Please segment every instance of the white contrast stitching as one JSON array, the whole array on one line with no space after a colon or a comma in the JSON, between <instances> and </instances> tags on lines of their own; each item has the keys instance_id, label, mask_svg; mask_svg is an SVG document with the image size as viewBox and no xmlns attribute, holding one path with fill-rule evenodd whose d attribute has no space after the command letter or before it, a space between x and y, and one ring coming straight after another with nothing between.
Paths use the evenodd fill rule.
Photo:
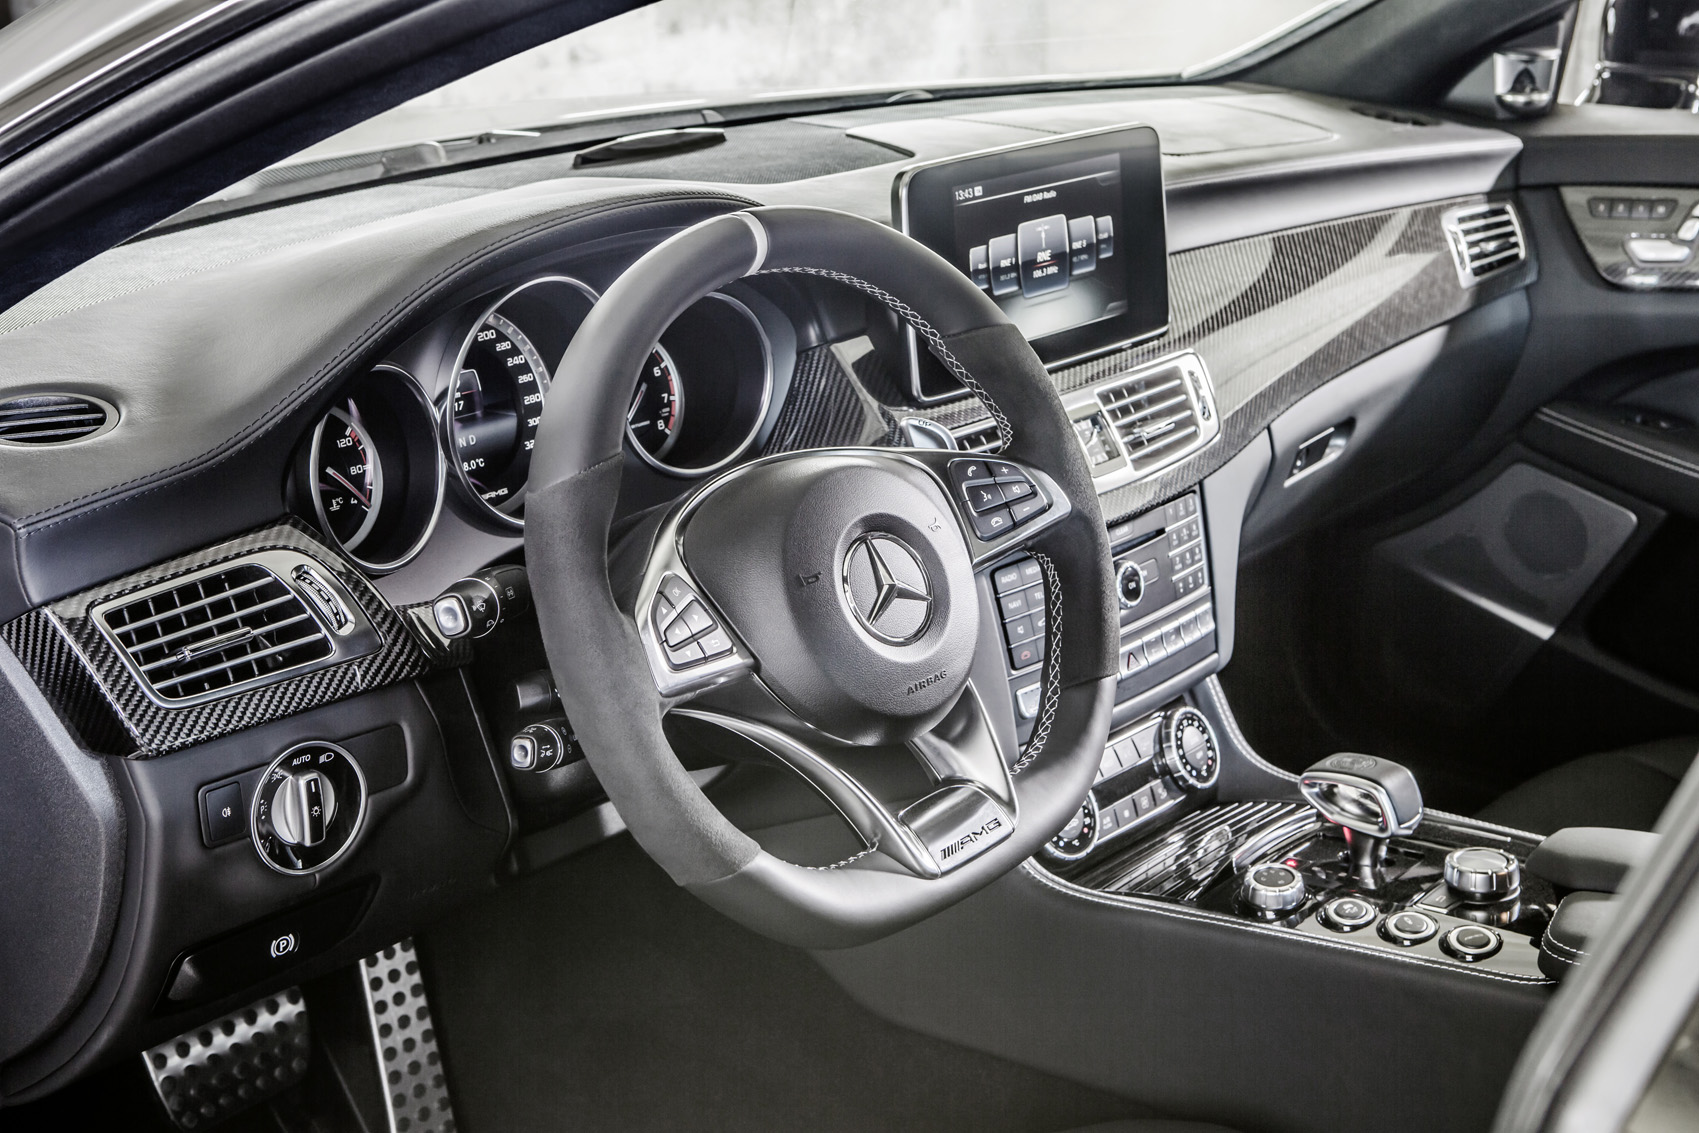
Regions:
<instances>
[{"instance_id":1,"label":"white contrast stitching","mask_svg":"<svg viewBox=\"0 0 1699 1133\"><path fill-rule=\"evenodd\" d=\"M800 868L817 871L834 871L848 866L874 852L878 849L878 840L876 836L873 843L861 851L835 863L822 866L801 866Z\"/></svg>"},{"instance_id":2,"label":"white contrast stitching","mask_svg":"<svg viewBox=\"0 0 1699 1133\"><path fill-rule=\"evenodd\" d=\"M983 386L972 376L947 347L941 334L915 310L896 296L869 282L849 274L820 268L799 266L779 268L766 268L756 274L801 273L830 279L852 286L883 303L913 327L928 343L931 350L959 381L984 403L989 410L998 430L1002 446L1006 449L1013 443L1014 433L1011 423Z\"/></svg>"},{"instance_id":3,"label":"white contrast stitching","mask_svg":"<svg viewBox=\"0 0 1699 1133\"><path fill-rule=\"evenodd\" d=\"M1059 705L1061 677L1062 594L1059 576L1048 556L1035 551L1032 557L1038 561L1047 578L1047 610L1046 655L1044 665L1044 701L1036 726L1020 759L1010 770L1010 775L1017 775L1040 755L1049 737Z\"/></svg>"},{"instance_id":4,"label":"white contrast stitching","mask_svg":"<svg viewBox=\"0 0 1699 1133\"><path fill-rule=\"evenodd\" d=\"M1037 881L1068 897L1121 910L1143 912L1329 948L1411 964L1434 971L1531 987L1548 986L1556 982L1546 977L1519 976L1448 963L1430 958L1357 945L1345 940L1334 940L1277 928L1246 923L1233 918L1199 911L1195 912L1133 897L1098 893L1054 878L1028 858L1022 868Z\"/></svg>"}]
</instances>

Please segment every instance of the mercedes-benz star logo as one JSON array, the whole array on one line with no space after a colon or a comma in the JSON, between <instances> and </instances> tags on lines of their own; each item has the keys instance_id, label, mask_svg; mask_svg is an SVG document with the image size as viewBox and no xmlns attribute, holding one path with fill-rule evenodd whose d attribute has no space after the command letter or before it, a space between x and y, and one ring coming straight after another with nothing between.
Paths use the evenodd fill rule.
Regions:
<instances>
[{"instance_id":1,"label":"mercedes-benz star logo","mask_svg":"<svg viewBox=\"0 0 1699 1133\"><path fill-rule=\"evenodd\" d=\"M843 563L843 587L846 600L862 626L880 641L900 645L914 641L926 630L932 614L933 596L925 568L919 556L907 545L890 534L870 533L858 537L851 545Z\"/></svg>"}]
</instances>

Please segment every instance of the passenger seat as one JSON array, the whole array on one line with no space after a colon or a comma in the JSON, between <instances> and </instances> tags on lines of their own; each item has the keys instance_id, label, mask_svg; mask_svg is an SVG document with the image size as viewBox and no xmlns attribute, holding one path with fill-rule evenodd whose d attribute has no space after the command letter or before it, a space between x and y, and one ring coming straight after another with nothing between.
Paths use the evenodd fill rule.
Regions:
<instances>
[{"instance_id":1,"label":"passenger seat","mask_svg":"<svg viewBox=\"0 0 1699 1133\"><path fill-rule=\"evenodd\" d=\"M1614 751L1582 757L1542 773L1514 788L1483 809L1476 817L1513 828L1545 835L1570 826L1597 826L1650 831L1699 753L1699 738L1688 736L1654 741Z\"/></svg>"}]
</instances>

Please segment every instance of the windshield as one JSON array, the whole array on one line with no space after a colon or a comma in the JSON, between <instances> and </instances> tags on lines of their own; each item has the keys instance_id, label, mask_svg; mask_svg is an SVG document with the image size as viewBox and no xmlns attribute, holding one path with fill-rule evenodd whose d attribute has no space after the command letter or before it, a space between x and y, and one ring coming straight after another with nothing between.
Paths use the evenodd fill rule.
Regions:
<instances>
[{"instance_id":1,"label":"windshield","mask_svg":"<svg viewBox=\"0 0 1699 1133\"><path fill-rule=\"evenodd\" d=\"M1348 0L954 0L661 0L512 57L402 105L299 156L299 160L502 129L545 128L609 114L719 106L798 97L826 91L902 92L991 82L1176 77L1225 61L1268 39L1318 19Z\"/></svg>"}]
</instances>

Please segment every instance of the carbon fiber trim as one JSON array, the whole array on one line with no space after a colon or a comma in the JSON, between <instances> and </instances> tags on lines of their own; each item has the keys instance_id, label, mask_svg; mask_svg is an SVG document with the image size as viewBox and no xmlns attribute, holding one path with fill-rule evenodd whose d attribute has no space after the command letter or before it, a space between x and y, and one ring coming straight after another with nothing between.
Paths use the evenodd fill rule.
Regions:
<instances>
[{"instance_id":1,"label":"carbon fiber trim","mask_svg":"<svg viewBox=\"0 0 1699 1133\"><path fill-rule=\"evenodd\" d=\"M858 377L845 371L830 346L819 346L799 354L784 406L761 455L765 456L817 447L851 444L890 443L895 436L895 417L865 392Z\"/></svg>"},{"instance_id":2,"label":"carbon fiber trim","mask_svg":"<svg viewBox=\"0 0 1699 1133\"><path fill-rule=\"evenodd\" d=\"M1197 350L1210 369L1223 422L1222 440L1151 478L1104 494L1101 503L1106 518L1112 522L1170 499L1220 467L1285 410L1314 389L1374 355L1531 282L1535 269L1531 261L1468 290L1460 286L1439 219L1446 210L1487 199L1471 197L1370 214L1182 252L1170 257L1171 330L1161 338L1054 373L1058 388L1064 394L1182 349ZM978 400L970 397L928 409L927 416L952 429L990 419Z\"/></svg>"},{"instance_id":3,"label":"carbon fiber trim","mask_svg":"<svg viewBox=\"0 0 1699 1133\"><path fill-rule=\"evenodd\" d=\"M302 522L290 519L40 608L0 628L0 636L12 647L48 697L95 750L147 759L417 676L429 669L429 659L403 621L358 571L324 545ZM149 697L88 612L98 603L257 551L281 548L296 550L317 560L354 597L382 640L375 652L206 703L177 708L161 706ZM100 703L129 739L129 751L100 729Z\"/></svg>"}]
</instances>

